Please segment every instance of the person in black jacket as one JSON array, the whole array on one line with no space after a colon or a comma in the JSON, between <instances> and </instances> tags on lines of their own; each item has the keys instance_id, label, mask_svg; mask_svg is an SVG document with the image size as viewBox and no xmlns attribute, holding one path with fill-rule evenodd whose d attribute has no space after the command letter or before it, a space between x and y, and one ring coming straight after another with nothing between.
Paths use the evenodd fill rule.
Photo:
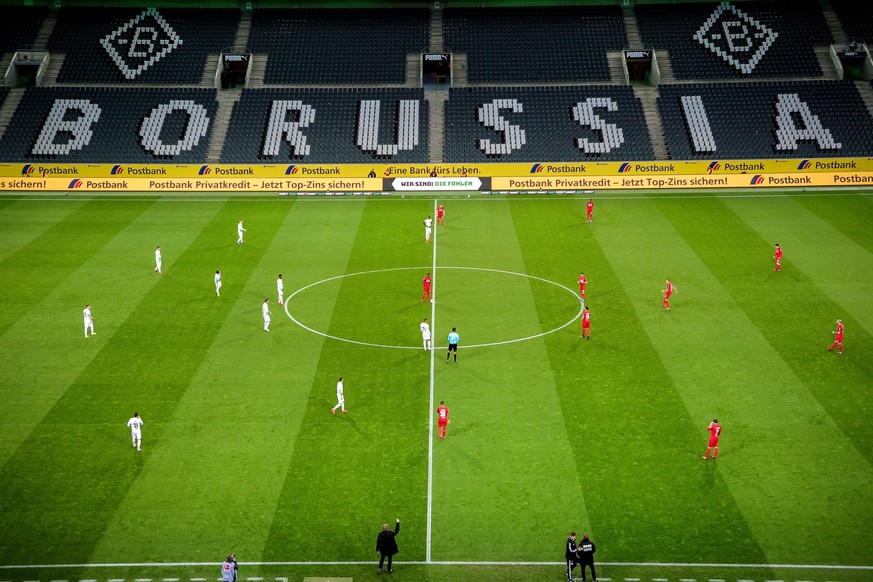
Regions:
<instances>
[{"instance_id":1,"label":"person in black jacket","mask_svg":"<svg viewBox=\"0 0 873 582\"><path fill-rule=\"evenodd\" d=\"M573 582L573 570L577 564L577 551L576 532L571 532L571 533L567 540L565 550L565 554L567 569L567 578L568 582Z\"/></svg>"},{"instance_id":2,"label":"person in black jacket","mask_svg":"<svg viewBox=\"0 0 873 582\"><path fill-rule=\"evenodd\" d=\"M395 527L392 532L389 528L389 524L383 524L382 530L378 535L376 545L376 551L381 554L377 574L381 574L384 562L387 556L387 562L388 574L392 573L392 564L393 556L399 552L395 537L400 532L400 521L397 517Z\"/></svg>"},{"instance_id":3,"label":"person in black jacket","mask_svg":"<svg viewBox=\"0 0 873 582\"><path fill-rule=\"evenodd\" d=\"M596 551L595 545L588 537L588 533L582 533L582 539L577 547L578 563L580 564L581 568L582 581L585 582L586 578L586 566L590 568L593 582L597 582L596 572L594 562L594 555Z\"/></svg>"}]
</instances>

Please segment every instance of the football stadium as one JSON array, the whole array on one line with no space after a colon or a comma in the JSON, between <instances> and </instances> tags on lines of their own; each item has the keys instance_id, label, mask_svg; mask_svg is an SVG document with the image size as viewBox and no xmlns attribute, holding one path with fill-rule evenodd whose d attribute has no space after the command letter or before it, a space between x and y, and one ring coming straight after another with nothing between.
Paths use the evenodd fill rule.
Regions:
<instances>
[{"instance_id":1,"label":"football stadium","mask_svg":"<svg viewBox=\"0 0 873 582\"><path fill-rule=\"evenodd\" d=\"M873 171L873 3L839 0L661 2L649 0L296 0L1 0L0 71L0 507L0 582L348 582L352 581L873 582Z\"/></svg>"}]
</instances>

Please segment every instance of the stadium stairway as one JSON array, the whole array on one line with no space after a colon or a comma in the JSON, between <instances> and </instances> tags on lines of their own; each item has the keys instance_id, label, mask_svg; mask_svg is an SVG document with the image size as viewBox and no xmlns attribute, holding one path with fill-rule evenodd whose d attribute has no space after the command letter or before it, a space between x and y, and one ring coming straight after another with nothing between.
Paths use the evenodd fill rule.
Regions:
<instances>
[{"instance_id":1,"label":"stadium stairway","mask_svg":"<svg viewBox=\"0 0 873 582\"><path fill-rule=\"evenodd\" d=\"M221 58L221 54L209 54L206 58L206 62L204 66L203 73L199 85L204 88L217 88L215 79L217 70L221 65L220 60Z\"/></svg>"},{"instance_id":2,"label":"stadium stairway","mask_svg":"<svg viewBox=\"0 0 873 582\"><path fill-rule=\"evenodd\" d=\"M46 68L41 84L41 86L54 86L58 84L57 81L58 75L64 63L65 57L65 53L49 53L49 62Z\"/></svg>"},{"instance_id":3,"label":"stadium stairway","mask_svg":"<svg viewBox=\"0 0 873 582\"><path fill-rule=\"evenodd\" d=\"M243 10L241 16L234 42L235 51L237 48L244 49L247 47L251 30L252 18L252 10Z\"/></svg>"},{"instance_id":4,"label":"stadium stairway","mask_svg":"<svg viewBox=\"0 0 873 582\"><path fill-rule=\"evenodd\" d=\"M421 55L417 53L408 53L406 59L406 67L405 86L410 87L420 87L421 67Z\"/></svg>"},{"instance_id":5,"label":"stadium stairway","mask_svg":"<svg viewBox=\"0 0 873 582\"><path fill-rule=\"evenodd\" d=\"M843 28L842 24L832 6L831 0L820 0L820 4L824 19L832 35L835 44L847 44L849 40Z\"/></svg>"},{"instance_id":6,"label":"stadium stairway","mask_svg":"<svg viewBox=\"0 0 873 582\"><path fill-rule=\"evenodd\" d=\"M44 48L46 47L57 22L59 10L57 9L52 9L45 17L34 41L34 46L40 48Z\"/></svg>"},{"instance_id":7,"label":"stadium stairway","mask_svg":"<svg viewBox=\"0 0 873 582\"><path fill-rule=\"evenodd\" d=\"M228 130L234 105L240 98L242 94L242 90L225 90L218 92L216 99L218 106L207 149L206 160L209 163L219 163L222 151Z\"/></svg>"},{"instance_id":8,"label":"stadium stairway","mask_svg":"<svg viewBox=\"0 0 873 582\"><path fill-rule=\"evenodd\" d=\"M622 51L611 51L606 53L607 60L609 68L611 83L623 85L628 83L627 82L623 63L624 59Z\"/></svg>"},{"instance_id":9,"label":"stadium stairway","mask_svg":"<svg viewBox=\"0 0 873 582\"><path fill-rule=\"evenodd\" d=\"M425 98L429 103L428 111L429 109L428 126L429 130L428 157L429 161L435 163L440 163L444 161L445 151L445 103L448 98L448 91L441 89L425 89L424 94Z\"/></svg>"},{"instance_id":10,"label":"stadium stairway","mask_svg":"<svg viewBox=\"0 0 873 582\"><path fill-rule=\"evenodd\" d=\"M625 30L628 42L627 48L640 49L644 48L633 8L625 7L622 10Z\"/></svg>"},{"instance_id":11,"label":"stadium stairway","mask_svg":"<svg viewBox=\"0 0 873 582\"><path fill-rule=\"evenodd\" d=\"M854 81L854 85L856 86L867 109L870 114L871 118L873 118L873 87L868 81Z\"/></svg>"},{"instance_id":12,"label":"stadium stairway","mask_svg":"<svg viewBox=\"0 0 873 582\"><path fill-rule=\"evenodd\" d=\"M452 87L464 87L469 86L468 73L468 62L466 53L452 53Z\"/></svg>"},{"instance_id":13,"label":"stadium stairway","mask_svg":"<svg viewBox=\"0 0 873 582\"><path fill-rule=\"evenodd\" d=\"M442 10L438 8L432 8L430 12L429 33L429 51L436 53L440 53L444 51L444 27Z\"/></svg>"},{"instance_id":14,"label":"stadium stairway","mask_svg":"<svg viewBox=\"0 0 873 582\"><path fill-rule=\"evenodd\" d=\"M264 81L268 56L267 54L253 54L251 63L250 64L251 70L247 87L252 88L260 88L264 86Z\"/></svg>"},{"instance_id":15,"label":"stadium stairway","mask_svg":"<svg viewBox=\"0 0 873 582\"><path fill-rule=\"evenodd\" d=\"M828 80L839 80L839 76L830 55L830 46L814 46L814 52L822 72L822 78Z\"/></svg>"},{"instance_id":16,"label":"stadium stairway","mask_svg":"<svg viewBox=\"0 0 873 582\"><path fill-rule=\"evenodd\" d=\"M649 85L637 83L632 85L633 91L636 98L638 98L642 106L651 144L653 149L656 160L665 160L669 159L669 152L667 146L666 138L657 102L658 96L658 91L656 87Z\"/></svg>"},{"instance_id":17,"label":"stadium stairway","mask_svg":"<svg viewBox=\"0 0 873 582\"><path fill-rule=\"evenodd\" d=\"M660 74L660 83L665 84L673 84L677 82L668 51L665 49L656 51L657 53L657 61Z\"/></svg>"},{"instance_id":18,"label":"stadium stairway","mask_svg":"<svg viewBox=\"0 0 873 582\"><path fill-rule=\"evenodd\" d=\"M0 108L0 138L2 138L16 110L24 95L25 88L12 88L9 92L5 100Z\"/></svg>"}]
</instances>

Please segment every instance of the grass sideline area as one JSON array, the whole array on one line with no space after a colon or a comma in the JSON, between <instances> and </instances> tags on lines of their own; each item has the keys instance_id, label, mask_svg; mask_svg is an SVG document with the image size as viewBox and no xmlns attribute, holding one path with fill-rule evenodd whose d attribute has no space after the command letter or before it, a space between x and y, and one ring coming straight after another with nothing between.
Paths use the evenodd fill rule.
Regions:
<instances>
[{"instance_id":1,"label":"grass sideline area","mask_svg":"<svg viewBox=\"0 0 873 582\"><path fill-rule=\"evenodd\" d=\"M215 579L224 555L236 551L243 578L375 577L375 537L383 522L403 521L393 580L564 580L563 545L570 530L588 531L597 545L600 580L873 581L868 529L873 516L873 305L873 198L868 190L825 192L595 194L594 222L585 224L585 198L562 196L220 198L0 197L0 345L4 354L0 377L0 581ZM592 313L592 340L579 338L577 276L588 276L587 305ZM725 427L718 461L701 461L713 416ZM436 440L432 408L444 399L452 412L447 440ZM447 222L426 245L422 222L442 201ZM126 421L136 410L144 419L142 452L131 449ZM455 325L461 336L459 363L445 363L446 334ZM837 317L846 324L845 355L827 352ZM418 325L425 316L433 322L436 350L423 351ZM347 415L331 415L339 375L345 376ZM83 338L81 310L91 303L97 335ZM660 306L666 276L678 287L669 313ZM421 302L421 278L433 274L435 304ZM287 312L276 304L276 276L283 273ZM259 309L270 298L272 331L264 333ZM782 273L771 270L775 242L785 250ZM153 272L157 244L163 251L163 276ZM247 228L245 245L235 245L238 220ZM211 277L220 268L224 285L217 298ZM723 566L657 566L653 563L718 564Z\"/></svg>"}]
</instances>

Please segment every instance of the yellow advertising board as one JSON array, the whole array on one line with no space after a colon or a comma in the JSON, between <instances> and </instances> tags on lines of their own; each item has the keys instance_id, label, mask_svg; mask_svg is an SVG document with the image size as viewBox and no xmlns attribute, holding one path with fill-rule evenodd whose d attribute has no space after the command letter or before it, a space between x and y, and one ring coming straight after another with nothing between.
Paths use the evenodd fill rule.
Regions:
<instances>
[{"instance_id":1,"label":"yellow advertising board","mask_svg":"<svg viewBox=\"0 0 873 582\"><path fill-rule=\"evenodd\" d=\"M13 178L126 178L253 179L283 178L289 179L367 178L444 177L508 177L651 175L709 175L834 172L839 171L873 171L873 158L817 158L811 159L612 162L567 162L464 164L445 163L437 164L303 164L299 163L250 165L242 164L72 164L36 163L0 164L0 177Z\"/></svg>"},{"instance_id":2,"label":"yellow advertising board","mask_svg":"<svg viewBox=\"0 0 873 582\"><path fill-rule=\"evenodd\" d=\"M690 175L667 176L663 175L568 177L494 177L491 181L492 191L610 190L656 189L665 188L671 189L787 187L873 186L873 172L819 172L806 174L790 173L764 174Z\"/></svg>"},{"instance_id":3,"label":"yellow advertising board","mask_svg":"<svg viewBox=\"0 0 873 582\"><path fill-rule=\"evenodd\" d=\"M352 192L356 191L377 192L382 190L383 183L382 179L362 178L267 178L247 178L243 179L221 178L200 178L196 179L176 178L59 178L55 177L37 178L0 178L0 191L51 191L140 192L337 192Z\"/></svg>"}]
</instances>

